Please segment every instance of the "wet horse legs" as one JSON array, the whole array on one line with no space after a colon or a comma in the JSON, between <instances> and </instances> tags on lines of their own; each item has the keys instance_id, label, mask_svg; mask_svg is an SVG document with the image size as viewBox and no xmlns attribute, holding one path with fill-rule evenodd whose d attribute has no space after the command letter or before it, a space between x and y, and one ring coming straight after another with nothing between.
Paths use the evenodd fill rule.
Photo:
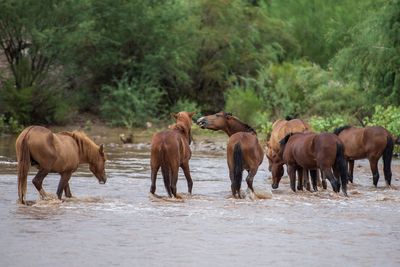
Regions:
<instances>
[{"instance_id":1,"label":"wet horse legs","mask_svg":"<svg viewBox=\"0 0 400 267\"><path fill-rule=\"evenodd\" d=\"M258 168L254 169L249 170L248 175L246 178L246 181L249 189L253 192L254 192L253 185L253 180L255 175L256 175Z\"/></svg>"},{"instance_id":2,"label":"wet horse legs","mask_svg":"<svg viewBox=\"0 0 400 267\"><path fill-rule=\"evenodd\" d=\"M352 184L353 182L353 178L354 164L354 160L349 160L348 163L348 179Z\"/></svg>"},{"instance_id":3,"label":"wet horse legs","mask_svg":"<svg viewBox=\"0 0 400 267\"><path fill-rule=\"evenodd\" d=\"M379 178L378 163L378 159L374 158L369 158L370 166L371 171L373 176L373 183L376 188L378 183Z\"/></svg>"},{"instance_id":4,"label":"wet horse legs","mask_svg":"<svg viewBox=\"0 0 400 267\"><path fill-rule=\"evenodd\" d=\"M151 169L151 182L150 193L154 194L156 190L156 183L157 173L160 167L161 166L153 166L152 164Z\"/></svg>"},{"instance_id":5,"label":"wet horse legs","mask_svg":"<svg viewBox=\"0 0 400 267\"><path fill-rule=\"evenodd\" d=\"M47 195L45 191L42 186L43 181L45 177L46 177L49 172L49 171L44 169L40 169L33 179L32 182L40 194L41 198L44 199L45 199Z\"/></svg>"},{"instance_id":6,"label":"wet horse legs","mask_svg":"<svg viewBox=\"0 0 400 267\"><path fill-rule=\"evenodd\" d=\"M182 169L186 178L188 186L188 190L189 194L192 194L193 181L191 177L190 170L188 162L184 162L186 163L182 163L181 166Z\"/></svg>"},{"instance_id":7,"label":"wet horse legs","mask_svg":"<svg viewBox=\"0 0 400 267\"><path fill-rule=\"evenodd\" d=\"M59 198L61 201L63 191L66 186L68 183L72 173L68 172L69 173L62 173L61 175L61 179L60 179L57 191L58 200Z\"/></svg>"},{"instance_id":8,"label":"wet horse legs","mask_svg":"<svg viewBox=\"0 0 400 267\"><path fill-rule=\"evenodd\" d=\"M290 186L293 192L296 192L296 168L292 166L288 166L287 170L290 180Z\"/></svg>"}]
</instances>

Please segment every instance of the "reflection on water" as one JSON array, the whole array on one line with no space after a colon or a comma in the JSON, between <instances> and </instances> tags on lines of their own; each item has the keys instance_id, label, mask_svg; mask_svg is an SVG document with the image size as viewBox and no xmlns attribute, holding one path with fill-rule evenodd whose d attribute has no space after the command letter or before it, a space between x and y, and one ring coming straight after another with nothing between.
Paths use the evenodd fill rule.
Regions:
<instances>
[{"instance_id":1,"label":"reflection on water","mask_svg":"<svg viewBox=\"0 0 400 267\"><path fill-rule=\"evenodd\" d=\"M248 194L243 182L243 193L248 197L240 200L231 198L228 174L224 152L215 151L211 153L196 147L190 165L194 182L193 195L188 195L186 180L181 172L178 184L178 191L184 200L168 200L160 175L157 184L157 197L149 195L150 180L148 144L121 145L105 140L108 157L107 170L109 178L106 185L100 185L84 166L73 175L70 183L74 198L61 202L57 200L43 201L38 199L38 195L32 184L28 181L28 196L30 206L16 205L17 194L15 154L13 146L14 137L0 138L0 234L0 266L219 266L233 265L244 266L306 266L336 266L340 265L363 266L400 266L400 256L398 247L400 238L400 192L399 187L400 161L393 161L393 189L385 188L383 176L377 188L373 188L367 161L356 162L355 184L349 186L349 198L333 193L331 189L314 193L306 192L292 193L289 188L288 179L284 177L279 188L271 193L269 173L265 161L254 180L256 192L267 199L256 199ZM59 176L51 173L44 181L44 187L49 192L55 193ZM32 167L29 180L36 173Z\"/></svg>"}]
</instances>

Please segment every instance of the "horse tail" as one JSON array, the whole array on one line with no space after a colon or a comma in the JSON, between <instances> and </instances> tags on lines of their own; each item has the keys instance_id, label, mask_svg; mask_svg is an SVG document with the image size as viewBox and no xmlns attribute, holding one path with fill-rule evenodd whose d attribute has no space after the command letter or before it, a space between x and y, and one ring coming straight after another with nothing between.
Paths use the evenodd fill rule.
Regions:
<instances>
[{"instance_id":1,"label":"horse tail","mask_svg":"<svg viewBox=\"0 0 400 267\"><path fill-rule=\"evenodd\" d=\"M339 172L341 180L342 188L343 193L347 196L347 185L348 181L347 168L347 162L344 156L344 148L343 144L339 143L337 143L337 150L335 162L335 167Z\"/></svg>"},{"instance_id":2,"label":"horse tail","mask_svg":"<svg viewBox=\"0 0 400 267\"><path fill-rule=\"evenodd\" d=\"M243 170L243 156L241 148L240 143L236 143L234 147L233 155L234 165L234 181L235 187L240 197L240 189L242 180Z\"/></svg>"},{"instance_id":3,"label":"horse tail","mask_svg":"<svg viewBox=\"0 0 400 267\"><path fill-rule=\"evenodd\" d=\"M165 148L165 145L163 144L160 149L159 152L160 152L159 155L161 170L163 178L164 184L164 185L169 196L172 197L171 182L170 175L171 177L171 168L167 158L167 152Z\"/></svg>"},{"instance_id":4,"label":"horse tail","mask_svg":"<svg viewBox=\"0 0 400 267\"><path fill-rule=\"evenodd\" d=\"M391 182L391 175L392 177L391 168L391 163L393 154L394 144L393 138L390 136L388 136L387 139L387 143L385 148L383 152L383 157L384 173L385 179L388 184L389 186Z\"/></svg>"},{"instance_id":5,"label":"horse tail","mask_svg":"<svg viewBox=\"0 0 400 267\"><path fill-rule=\"evenodd\" d=\"M18 187L19 203L24 204L25 204L25 199L27 188L27 178L29 170L30 164L30 153L29 148L27 142L27 138L29 131L34 127L31 127L22 138L21 144L17 153L19 156L17 168L18 170Z\"/></svg>"}]
</instances>

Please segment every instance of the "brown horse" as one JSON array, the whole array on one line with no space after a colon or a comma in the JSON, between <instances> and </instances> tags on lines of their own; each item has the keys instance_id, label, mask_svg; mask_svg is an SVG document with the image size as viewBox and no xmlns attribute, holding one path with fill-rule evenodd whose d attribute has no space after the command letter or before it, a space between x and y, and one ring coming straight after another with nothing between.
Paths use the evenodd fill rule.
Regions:
<instances>
[{"instance_id":1,"label":"brown horse","mask_svg":"<svg viewBox=\"0 0 400 267\"><path fill-rule=\"evenodd\" d=\"M224 131L229 137L227 148L227 161L229 169L229 174L231 182L231 188L233 196L236 197L236 193L240 199L240 192L243 170L247 170L248 174L246 181L249 189L254 193L253 184L253 179L257 172L259 166L263 160L263 151L259 143L255 130L235 117L230 113L222 112L221 112L198 119L197 124L202 128L216 131L219 130Z\"/></svg>"},{"instance_id":2,"label":"brown horse","mask_svg":"<svg viewBox=\"0 0 400 267\"><path fill-rule=\"evenodd\" d=\"M287 134L292 133L310 131L311 127L307 123L300 119L283 120L281 119L274 122L272 126L272 130L270 138L268 142L267 141L266 155L269 162L269 170L272 174L272 186L275 190L277 188L280 180L284 174L283 164L282 160L278 156L278 152L280 148L280 142ZM299 183L299 189L302 188L302 183ZM302 174L299 173L299 178L301 179Z\"/></svg>"},{"instance_id":3,"label":"brown horse","mask_svg":"<svg viewBox=\"0 0 400 267\"><path fill-rule=\"evenodd\" d=\"M327 133L315 134L317 133L297 133L286 135L280 142L279 156L288 167L288 172L290 179L291 190L296 191L295 182L296 177L295 174L296 170L305 171L310 170L315 184L316 170L320 169L323 174L330 182L334 191L339 193L340 189L340 184L342 184L342 191L347 197L347 177L346 162L344 156L344 148L343 144L337 136L333 134ZM340 175L341 181L337 180ZM331 172L333 168L334 174Z\"/></svg>"},{"instance_id":4,"label":"brown horse","mask_svg":"<svg viewBox=\"0 0 400 267\"><path fill-rule=\"evenodd\" d=\"M169 196L179 198L177 194L177 184L179 167L181 167L187 180L188 187L188 191L191 195L192 191L193 182L190 174L189 163L191 156L191 151L189 146L192 140L191 133L192 117L196 112L185 112L183 111L173 115L176 120L176 124L172 125L169 130L157 133L153 135L151 145L151 158L150 162L151 168L151 184L150 191L153 195L156 190L156 180L158 171L161 167L161 170L166 190Z\"/></svg>"},{"instance_id":5,"label":"brown horse","mask_svg":"<svg viewBox=\"0 0 400 267\"><path fill-rule=\"evenodd\" d=\"M43 181L49 172L55 172L61 175L57 191L57 197L61 200L63 189L66 197L72 197L69 185L69 180L73 172L75 172L80 164L88 163L91 171L103 185L106 181L105 168L105 157L103 145L98 146L82 132L68 132L52 133L49 129L39 126L31 126L24 129L18 137L16 141L16 152L18 164L18 186L19 202L25 205L25 198L27 187L27 178L30 165L36 165L39 171L35 176L32 181L38 191L43 199L48 197L42 186Z\"/></svg>"},{"instance_id":6,"label":"brown horse","mask_svg":"<svg viewBox=\"0 0 400 267\"><path fill-rule=\"evenodd\" d=\"M353 178L354 160L367 158L370 164L370 168L373 176L373 183L376 187L379 179L378 162L379 159L382 155L383 161L384 176L387 184L390 186L392 174L391 169L391 163L395 139L384 127L376 126L360 128L349 126L343 126L334 130L334 132L344 144L345 148L345 156L349 163L349 180L353 183Z\"/></svg>"}]
</instances>

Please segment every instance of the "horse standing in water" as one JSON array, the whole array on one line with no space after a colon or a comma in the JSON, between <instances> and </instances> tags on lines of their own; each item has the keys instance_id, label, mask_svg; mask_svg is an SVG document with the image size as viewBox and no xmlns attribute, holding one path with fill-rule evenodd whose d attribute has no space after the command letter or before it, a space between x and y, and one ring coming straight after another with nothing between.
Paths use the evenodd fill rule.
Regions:
<instances>
[{"instance_id":1,"label":"horse standing in water","mask_svg":"<svg viewBox=\"0 0 400 267\"><path fill-rule=\"evenodd\" d=\"M274 189L278 188L279 183L284 173L283 163L278 154L280 147L280 142L287 134L292 133L310 131L311 127L307 123L302 120L298 119L284 120L281 119L274 122L272 126L272 130L270 138L268 142L267 141L266 155L269 162L269 170L272 174L272 188ZM297 189L301 190L303 185L300 181ZM301 181L303 174L299 172L299 180Z\"/></svg>"},{"instance_id":2,"label":"horse standing in water","mask_svg":"<svg viewBox=\"0 0 400 267\"><path fill-rule=\"evenodd\" d=\"M173 115L176 120L176 124L172 125L169 130L157 133L153 135L151 145L151 158L150 162L151 168L151 184L150 191L153 195L156 190L156 185L157 171L161 168L164 184L167 192L170 197L181 198L177 193L177 184L179 167L181 167L187 180L188 186L188 191L191 195L192 191L193 182L190 174L189 163L191 156L191 151L189 146L192 140L191 131L192 117L196 112L185 112L183 111Z\"/></svg>"},{"instance_id":3,"label":"horse standing in water","mask_svg":"<svg viewBox=\"0 0 400 267\"><path fill-rule=\"evenodd\" d=\"M232 196L241 198L240 192L243 170L247 170L248 174L246 181L249 189L254 193L253 184L253 179L257 172L259 165L262 163L264 154L262 149L258 141L255 130L235 117L230 113L222 112L211 115L203 117L197 120L197 124L202 128L216 131L221 130L225 132L229 137L227 148L227 161L229 169L229 173L231 184Z\"/></svg>"},{"instance_id":4,"label":"horse standing in water","mask_svg":"<svg viewBox=\"0 0 400 267\"><path fill-rule=\"evenodd\" d=\"M383 161L384 176L387 184L390 187L392 174L391 169L391 163L394 145L397 140L394 140L393 136L384 128L380 126L376 126L360 128L349 126L343 126L334 130L334 132L344 144L345 148L345 156L349 164L349 180L353 183L353 178L354 160L367 158L370 164L370 168L373 176L373 183L376 188L379 179L378 162L379 159L382 155Z\"/></svg>"},{"instance_id":5,"label":"horse standing in water","mask_svg":"<svg viewBox=\"0 0 400 267\"><path fill-rule=\"evenodd\" d=\"M343 144L337 136L333 134L325 133L318 134L312 133L297 133L286 135L280 142L279 156L288 167L288 172L290 179L290 184L291 188L295 193L296 189L295 185L296 181L296 170L305 171L310 170L313 181L313 186L316 186L316 172L319 168L325 176L330 182L335 193L340 191L340 184L342 184L342 191L346 197L347 195L347 177L346 162L344 156L344 148ZM341 181L337 179L340 175ZM334 174L331 172L333 168Z\"/></svg>"},{"instance_id":6,"label":"horse standing in water","mask_svg":"<svg viewBox=\"0 0 400 267\"><path fill-rule=\"evenodd\" d=\"M39 192L42 199L49 198L42 186L43 181L49 172L55 172L61 175L57 191L58 198L61 199L64 190L66 197L72 197L69 185L69 180L73 172L75 172L80 164L89 163L89 167L91 171L97 178L102 185L106 182L105 167L106 156L105 158L103 145L98 146L82 132L68 132L52 133L49 129L39 126L31 126L24 129L18 137L16 141L16 152L18 164L18 186L19 202L24 205L27 187L27 178L30 165L36 165L39 170L32 181L36 188Z\"/></svg>"}]
</instances>

